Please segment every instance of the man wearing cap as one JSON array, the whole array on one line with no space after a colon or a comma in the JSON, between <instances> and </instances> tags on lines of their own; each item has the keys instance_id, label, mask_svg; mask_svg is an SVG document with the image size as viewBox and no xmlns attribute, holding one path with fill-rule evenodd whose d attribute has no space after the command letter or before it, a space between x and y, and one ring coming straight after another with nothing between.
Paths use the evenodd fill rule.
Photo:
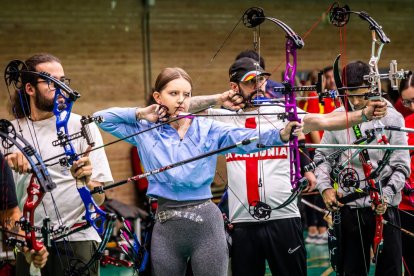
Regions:
<instances>
[{"instance_id":1,"label":"man wearing cap","mask_svg":"<svg viewBox=\"0 0 414 276\"><path fill-rule=\"evenodd\" d=\"M251 214L254 205L259 201L263 202L274 208L285 202L291 194L290 171L290 160L288 147L271 147L258 153L241 155L233 154L226 154L228 181L229 212L230 220L234 226L232 234L231 263L233 275L264 275L266 259L273 275L306 275L306 253L303 240L302 228L299 210L296 200L283 208L271 211L270 215L263 219L258 219ZM264 90L266 85L267 77L271 75L262 69L257 61L247 57L236 60L229 69L230 90L223 93L209 96L191 97L190 110L195 110L204 106L213 105L220 105L233 110L221 109L209 109L208 112L214 119L241 127L265 129L272 128L282 128L289 122L278 118L278 114L286 112L284 106L266 106L256 107L250 104L252 99L265 96ZM328 114L307 114L298 108L298 115L303 124L304 132L324 129L333 130L344 129L351 125L361 123L365 117L369 119L385 116L386 111L385 104L381 102L372 102L365 110L346 114L341 112L336 112ZM275 115L259 115L265 113L272 113Z\"/></svg>"},{"instance_id":2,"label":"man wearing cap","mask_svg":"<svg viewBox=\"0 0 414 276\"><path fill-rule=\"evenodd\" d=\"M265 89L265 93L267 98L280 98L284 97L283 93L274 91L274 88L281 87L285 87L282 83L274 81L269 78L268 77ZM266 70L264 58L258 54L255 50L251 49L246 50L242 51L236 56L235 61L241 58L246 57L251 58L257 61L259 61L259 64L262 69Z\"/></svg>"}]
</instances>

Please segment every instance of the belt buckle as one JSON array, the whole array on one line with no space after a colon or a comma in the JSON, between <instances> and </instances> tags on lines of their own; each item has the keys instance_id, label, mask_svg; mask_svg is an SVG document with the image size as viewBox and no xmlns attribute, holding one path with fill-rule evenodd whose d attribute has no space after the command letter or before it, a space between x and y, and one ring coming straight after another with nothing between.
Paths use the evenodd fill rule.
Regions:
<instances>
[{"instance_id":1,"label":"belt buckle","mask_svg":"<svg viewBox=\"0 0 414 276\"><path fill-rule=\"evenodd\" d=\"M162 223L166 221L167 219L167 215L166 211L160 211L157 216L160 223Z\"/></svg>"}]
</instances>

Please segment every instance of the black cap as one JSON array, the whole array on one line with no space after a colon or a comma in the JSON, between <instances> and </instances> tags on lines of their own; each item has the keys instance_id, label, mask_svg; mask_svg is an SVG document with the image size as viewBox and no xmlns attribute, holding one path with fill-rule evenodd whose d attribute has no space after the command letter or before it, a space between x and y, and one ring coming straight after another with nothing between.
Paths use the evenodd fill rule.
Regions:
<instances>
[{"instance_id":1,"label":"black cap","mask_svg":"<svg viewBox=\"0 0 414 276\"><path fill-rule=\"evenodd\" d=\"M264 69L260 67L259 62L253 59L246 57L244 57L237 60L233 63L229 69L229 77L231 82L238 82L247 81L257 76L261 75L265 75L270 76L271 74L264 71Z\"/></svg>"}]
</instances>

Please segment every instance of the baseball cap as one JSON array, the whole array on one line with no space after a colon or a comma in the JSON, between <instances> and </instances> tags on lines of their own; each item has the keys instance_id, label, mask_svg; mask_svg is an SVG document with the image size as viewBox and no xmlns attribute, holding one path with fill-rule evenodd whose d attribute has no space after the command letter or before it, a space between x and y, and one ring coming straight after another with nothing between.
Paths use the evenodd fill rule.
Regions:
<instances>
[{"instance_id":1,"label":"baseball cap","mask_svg":"<svg viewBox=\"0 0 414 276\"><path fill-rule=\"evenodd\" d=\"M244 57L237 60L230 66L229 71L229 77L231 82L241 82L251 80L251 79L257 77L255 76L265 75L270 76L271 74L267 72L266 72L260 67L259 62L253 59L246 57Z\"/></svg>"}]
</instances>

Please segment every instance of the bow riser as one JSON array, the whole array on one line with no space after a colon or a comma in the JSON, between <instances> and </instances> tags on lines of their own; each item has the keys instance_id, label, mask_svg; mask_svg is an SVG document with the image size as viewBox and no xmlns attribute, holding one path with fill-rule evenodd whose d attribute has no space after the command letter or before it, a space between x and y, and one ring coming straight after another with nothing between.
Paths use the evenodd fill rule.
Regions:
<instances>
[{"instance_id":1,"label":"bow riser","mask_svg":"<svg viewBox=\"0 0 414 276\"><path fill-rule=\"evenodd\" d=\"M69 98L64 96L61 92L60 88L57 88L55 93L54 102L54 108L53 112L56 117L56 126L57 132L58 142L54 141L53 146L61 145L64 149L67 159L61 159L60 163L63 166L68 166L74 164L72 163L80 158L76 154L73 145L69 142L67 123L69 120L73 104L73 101L69 101ZM67 162L67 164L64 163Z\"/></svg>"},{"instance_id":2,"label":"bow riser","mask_svg":"<svg viewBox=\"0 0 414 276\"><path fill-rule=\"evenodd\" d=\"M30 248L32 248L36 251L40 251L43 247L43 243L36 240L36 233L34 229L33 224L35 220L34 215L35 217L35 210L41 202L45 194L45 193L40 191L40 186L35 181L35 177L36 176L32 175L29 186L28 185L27 191L28 197L24 205L23 212L23 216L24 220L21 220L20 224L22 228L26 233L26 240ZM29 225L26 223L29 222Z\"/></svg>"},{"instance_id":3,"label":"bow riser","mask_svg":"<svg viewBox=\"0 0 414 276\"><path fill-rule=\"evenodd\" d=\"M294 87L295 82L297 59L296 46L291 39L287 39L286 44L286 66L284 76L284 82L289 83L290 87ZM290 172L291 182L293 190L295 190L298 188L298 184L301 178L300 169L300 156L298 144L298 139L299 138L295 137L289 141L289 148L291 160L290 165ZM287 119L290 121L295 121L300 122L300 119L298 118L297 111L295 92L291 91L291 92L285 94L285 108L287 115L288 113Z\"/></svg>"},{"instance_id":4,"label":"bow riser","mask_svg":"<svg viewBox=\"0 0 414 276\"><path fill-rule=\"evenodd\" d=\"M373 249L374 257L372 261L375 264L378 257L382 250L383 246L383 223L382 225L383 216L377 214L375 217L376 224L375 225L375 229L373 243ZM377 190L378 190L375 181L371 177L372 165L369 161L368 163L362 163L364 174L370 187L369 193L373 204L376 206L383 203ZM380 191L382 186L379 186Z\"/></svg>"}]
</instances>

